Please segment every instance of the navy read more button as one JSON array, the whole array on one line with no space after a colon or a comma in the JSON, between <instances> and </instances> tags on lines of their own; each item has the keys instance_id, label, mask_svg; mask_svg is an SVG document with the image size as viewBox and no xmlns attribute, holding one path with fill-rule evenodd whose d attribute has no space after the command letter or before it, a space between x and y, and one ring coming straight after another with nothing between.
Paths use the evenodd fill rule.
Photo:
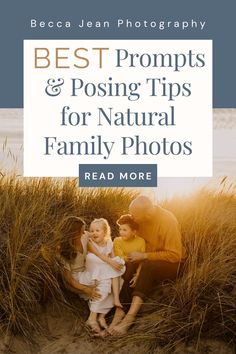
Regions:
<instances>
[{"instance_id":1,"label":"navy read more button","mask_svg":"<svg viewBox=\"0 0 236 354\"><path fill-rule=\"evenodd\" d=\"M127 165L117 164L79 164L79 186L82 187L157 187L157 164L131 164Z\"/></svg>"}]
</instances>

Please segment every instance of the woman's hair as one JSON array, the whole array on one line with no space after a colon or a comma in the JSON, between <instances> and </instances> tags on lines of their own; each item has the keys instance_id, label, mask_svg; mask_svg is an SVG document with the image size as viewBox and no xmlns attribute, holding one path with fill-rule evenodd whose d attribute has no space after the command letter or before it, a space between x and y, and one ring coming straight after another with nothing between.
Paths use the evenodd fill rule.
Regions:
<instances>
[{"instance_id":1,"label":"woman's hair","mask_svg":"<svg viewBox=\"0 0 236 354\"><path fill-rule=\"evenodd\" d=\"M105 236L105 240L107 240L111 239L111 229L108 222L105 218L98 218L100 219L95 219L91 222L90 226L91 228L91 225L95 223L99 223L103 225L102 226L104 230Z\"/></svg>"},{"instance_id":2,"label":"woman's hair","mask_svg":"<svg viewBox=\"0 0 236 354\"><path fill-rule=\"evenodd\" d=\"M133 215L128 214L124 214L126 215L122 215L116 222L118 226L126 224L129 225L132 230L138 230L139 226L138 225L134 220L132 216Z\"/></svg>"},{"instance_id":3,"label":"woman's hair","mask_svg":"<svg viewBox=\"0 0 236 354\"><path fill-rule=\"evenodd\" d=\"M75 259L77 252L75 246L75 241L79 233L81 233L82 229L86 224L85 224L84 220L79 217L73 216L68 216L70 217L66 218L63 224L62 230L62 238L60 244L60 255L68 261L71 261Z\"/></svg>"}]
</instances>

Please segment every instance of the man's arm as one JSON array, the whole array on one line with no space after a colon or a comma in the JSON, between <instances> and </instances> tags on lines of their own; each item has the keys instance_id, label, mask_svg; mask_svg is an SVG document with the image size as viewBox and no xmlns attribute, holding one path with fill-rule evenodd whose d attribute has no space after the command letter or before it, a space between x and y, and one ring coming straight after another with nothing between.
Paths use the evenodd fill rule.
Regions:
<instances>
[{"instance_id":1,"label":"man's arm","mask_svg":"<svg viewBox=\"0 0 236 354\"><path fill-rule=\"evenodd\" d=\"M163 236L164 239L163 250L154 251L141 253L142 252L131 252L129 256L129 261L134 262L136 262L144 260L159 260L171 262L173 263L181 261L183 255L182 254L182 246L181 235L178 223L177 224L177 220L174 224L170 224L167 231L166 232Z\"/></svg>"},{"instance_id":2,"label":"man's arm","mask_svg":"<svg viewBox=\"0 0 236 354\"><path fill-rule=\"evenodd\" d=\"M165 250L166 251L150 252L146 253L146 255L145 259L150 260L159 260L171 262L173 263L181 261L182 256L182 252L180 252Z\"/></svg>"},{"instance_id":3,"label":"man's arm","mask_svg":"<svg viewBox=\"0 0 236 354\"><path fill-rule=\"evenodd\" d=\"M151 260L161 260L171 262L177 262L181 261L183 255L182 254L182 245L181 234L178 222L176 221L173 225L169 225L168 229L164 235L164 249L153 252L148 252L146 255L146 259Z\"/></svg>"}]
</instances>

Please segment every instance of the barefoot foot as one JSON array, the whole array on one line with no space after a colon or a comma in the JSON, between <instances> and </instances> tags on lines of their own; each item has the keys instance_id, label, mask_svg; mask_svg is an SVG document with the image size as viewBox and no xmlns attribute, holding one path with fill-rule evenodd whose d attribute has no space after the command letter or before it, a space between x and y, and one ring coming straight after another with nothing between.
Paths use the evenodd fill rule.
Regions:
<instances>
[{"instance_id":1,"label":"barefoot foot","mask_svg":"<svg viewBox=\"0 0 236 354\"><path fill-rule=\"evenodd\" d=\"M111 332L111 335L114 336L121 336L125 335L130 327L134 322L135 321L135 317L136 316L127 314L120 323L115 326L114 327Z\"/></svg>"},{"instance_id":2,"label":"barefoot foot","mask_svg":"<svg viewBox=\"0 0 236 354\"><path fill-rule=\"evenodd\" d=\"M88 319L86 322L86 324L92 331L96 333L100 333L101 329L97 321Z\"/></svg>"},{"instance_id":3,"label":"barefoot foot","mask_svg":"<svg viewBox=\"0 0 236 354\"><path fill-rule=\"evenodd\" d=\"M105 317L103 315L99 315L98 319L99 325L100 323L101 328L106 329L108 329L108 325L107 325Z\"/></svg>"},{"instance_id":4,"label":"barefoot foot","mask_svg":"<svg viewBox=\"0 0 236 354\"><path fill-rule=\"evenodd\" d=\"M95 332L94 337L99 338L105 338L109 336L110 334L106 329L99 332L100 333L96 333Z\"/></svg>"},{"instance_id":5,"label":"barefoot foot","mask_svg":"<svg viewBox=\"0 0 236 354\"><path fill-rule=\"evenodd\" d=\"M119 307L117 307L116 310L115 314L111 323L109 326L107 331L111 334L112 334L112 332L115 326L117 326L122 320L125 316L125 313L123 309Z\"/></svg>"}]
</instances>

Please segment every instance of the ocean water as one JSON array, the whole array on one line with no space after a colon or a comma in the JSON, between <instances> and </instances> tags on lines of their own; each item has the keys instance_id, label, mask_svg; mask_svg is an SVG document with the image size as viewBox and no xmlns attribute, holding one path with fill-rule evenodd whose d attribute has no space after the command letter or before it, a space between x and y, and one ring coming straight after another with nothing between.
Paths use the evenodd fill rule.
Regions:
<instances>
[{"instance_id":1,"label":"ocean water","mask_svg":"<svg viewBox=\"0 0 236 354\"><path fill-rule=\"evenodd\" d=\"M213 112L213 172L213 178L159 178L158 183L158 187L154 193L158 195L158 199L167 198L176 194L186 194L205 184L213 183L211 181L220 181L224 176L228 176L229 179L236 180L236 109L215 109ZM14 171L17 175L23 175L23 109L0 109L0 172L3 174ZM145 194L153 194L153 188L145 188Z\"/></svg>"}]
</instances>

